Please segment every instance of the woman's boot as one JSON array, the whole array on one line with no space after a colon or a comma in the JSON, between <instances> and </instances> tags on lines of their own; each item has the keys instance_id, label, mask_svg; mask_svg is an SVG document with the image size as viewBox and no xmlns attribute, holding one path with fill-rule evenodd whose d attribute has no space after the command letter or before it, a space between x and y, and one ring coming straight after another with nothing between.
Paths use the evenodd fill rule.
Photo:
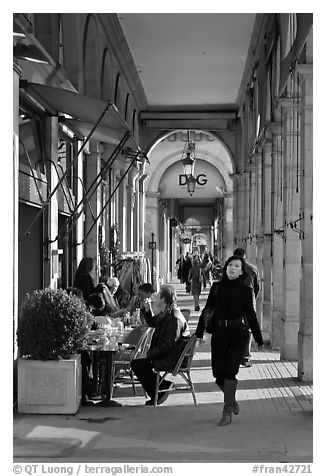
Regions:
<instances>
[{"instance_id":1,"label":"woman's boot","mask_svg":"<svg viewBox=\"0 0 326 476\"><path fill-rule=\"evenodd\" d=\"M235 395L237 384L237 380L231 380L225 379L224 384L224 403L223 414L221 419L218 425L221 426L225 426L231 424L232 420L232 416L233 408L235 404Z\"/></svg>"},{"instance_id":2,"label":"woman's boot","mask_svg":"<svg viewBox=\"0 0 326 476\"><path fill-rule=\"evenodd\" d=\"M236 400L234 400L234 404L232 406L232 411L234 415L238 415L239 413L239 406ZM221 391L224 393L224 381L223 379L223 384L221 379L216 379L215 382Z\"/></svg>"}]
</instances>

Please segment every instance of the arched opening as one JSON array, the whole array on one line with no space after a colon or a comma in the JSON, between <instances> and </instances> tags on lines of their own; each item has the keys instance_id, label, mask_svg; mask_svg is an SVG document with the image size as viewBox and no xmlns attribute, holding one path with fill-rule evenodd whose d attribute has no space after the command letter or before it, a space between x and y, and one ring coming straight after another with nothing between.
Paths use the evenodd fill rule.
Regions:
<instances>
[{"instance_id":1,"label":"arched opening","mask_svg":"<svg viewBox=\"0 0 326 476\"><path fill-rule=\"evenodd\" d=\"M101 64L98 55L97 29L96 20L92 14L88 16L86 21L84 33L84 42L83 40L84 50L83 54L84 60L84 85L85 95L92 97L98 97L100 91L100 87L99 80L100 76L99 65Z\"/></svg>"},{"instance_id":2,"label":"arched opening","mask_svg":"<svg viewBox=\"0 0 326 476\"><path fill-rule=\"evenodd\" d=\"M233 182L230 176L235 172L234 159L229 149L219 137L211 132L200 130L190 131L195 142L196 158L194 176L196 181L194 193L190 195L184 179L184 173L181 159L187 137L187 130L177 130L164 134L151 145L148 154L150 162L146 169L149 178L146 190L146 228L153 230L158 238L158 272L162 278L168 280L175 277L174 265L179 255L188 252L201 255L208 251L219 260L232 253L233 241Z\"/></svg>"}]
</instances>

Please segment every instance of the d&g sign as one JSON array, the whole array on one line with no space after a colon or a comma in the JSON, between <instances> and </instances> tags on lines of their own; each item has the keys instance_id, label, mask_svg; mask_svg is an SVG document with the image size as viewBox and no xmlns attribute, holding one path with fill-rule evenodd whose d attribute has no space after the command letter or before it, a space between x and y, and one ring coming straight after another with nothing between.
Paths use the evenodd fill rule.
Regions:
<instances>
[{"instance_id":1,"label":"d&g sign","mask_svg":"<svg viewBox=\"0 0 326 476\"><path fill-rule=\"evenodd\" d=\"M207 183L207 179L205 174L200 174L194 179L196 179L196 183L201 186L205 185ZM179 177L179 186L186 185L187 183L187 175L183 174L180 174Z\"/></svg>"}]
</instances>

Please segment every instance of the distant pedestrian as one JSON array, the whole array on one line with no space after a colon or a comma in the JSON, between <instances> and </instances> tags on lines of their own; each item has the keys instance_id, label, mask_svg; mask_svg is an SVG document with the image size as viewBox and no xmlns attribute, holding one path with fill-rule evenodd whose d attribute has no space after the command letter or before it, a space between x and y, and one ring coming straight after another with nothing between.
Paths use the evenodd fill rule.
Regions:
<instances>
[{"instance_id":1,"label":"distant pedestrian","mask_svg":"<svg viewBox=\"0 0 326 476\"><path fill-rule=\"evenodd\" d=\"M189 274L188 279L191 284L191 292L193 296L194 301L195 311L199 311L200 310L199 301L199 297L201 293L203 282L203 272L201 268L199 259L196 255L193 259L192 266L189 272Z\"/></svg>"},{"instance_id":2,"label":"distant pedestrian","mask_svg":"<svg viewBox=\"0 0 326 476\"><path fill-rule=\"evenodd\" d=\"M188 279L190 270L192 265L191 258L188 252L187 252L184 258L181 270L182 279L185 284L185 289L187 294L190 294L191 288L191 284Z\"/></svg>"},{"instance_id":3,"label":"distant pedestrian","mask_svg":"<svg viewBox=\"0 0 326 476\"><path fill-rule=\"evenodd\" d=\"M179 258L177 259L176 264L177 277L180 281L181 283L183 282L182 269L184 258L182 254L181 254Z\"/></svg>"},{"instance_id":4,"label":"distant pedestrian","mask_svg":"<svg viewBox=\"0 0 326 476\"><path fill-rule=\"evenodd\" d=\"M204 281L203 283L205 288L207 285L208 284L210 288L212 284L212 271L213 263L211 257L209 253L206 253L204 256L203 265L202 265Z\"/></svg>"},{"instance_id":5,"label":"distant pedestrian","mask_svg":"<svg viewBox=\"0 0 326 476\"><path fill-rule=\"evenodd\" d=\"M246 260L245 250L241 248L234 249L234 256L238 256L243 259L244 263L245 271L245 284L249 286L253 290L256 301L260 289L259 282L259 273L257 267ZM241 361L241 365L245 367L251 367L252 365L250 360L251 354L250 354L252 339L252 335L250 331L247 341L243 357Z\"/></svg>"}]
</instances>

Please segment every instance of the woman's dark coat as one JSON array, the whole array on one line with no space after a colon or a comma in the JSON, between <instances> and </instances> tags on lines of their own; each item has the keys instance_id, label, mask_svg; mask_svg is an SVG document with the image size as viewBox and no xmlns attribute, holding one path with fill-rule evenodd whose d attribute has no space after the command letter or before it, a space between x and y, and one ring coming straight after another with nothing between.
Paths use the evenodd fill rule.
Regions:
<instances>
[{"instance_id":1,"label":"woman's dark coat","mask_svg":"<svg viewBox=\"0 0 326 476\"><path fill-rule=\"evenodd\" d=\"M76 274L74 282L74 287L79 289L82 291L84 300L87 300L89 296L95 292L95 287L94 282L92 277L89 273L85 272L84 273Z\"/></svg>"},{"instance_id":2,"label":"woman's dark coat","mask_svg":"<svg viewBox=\"0 0 326 476\"><path fill-rule=\"evenodd\" d=\"M204 333L206 324L205 319L205 310L214 310L212 322L212 366L213 374L216 378L219 372L223 372L234 375L238 372L246 341L249 335L249 328L251 329L253 336L258 345L264 345L255 310L254 301L254 295L252 289L245 285L242 278L232 280L226 279L213 283L204 309L201 314L195 334L201 339ZM226 320L228 325L224 325ZM237 324L231 325L236 322Z\"/></svg>"}]
</instances>

